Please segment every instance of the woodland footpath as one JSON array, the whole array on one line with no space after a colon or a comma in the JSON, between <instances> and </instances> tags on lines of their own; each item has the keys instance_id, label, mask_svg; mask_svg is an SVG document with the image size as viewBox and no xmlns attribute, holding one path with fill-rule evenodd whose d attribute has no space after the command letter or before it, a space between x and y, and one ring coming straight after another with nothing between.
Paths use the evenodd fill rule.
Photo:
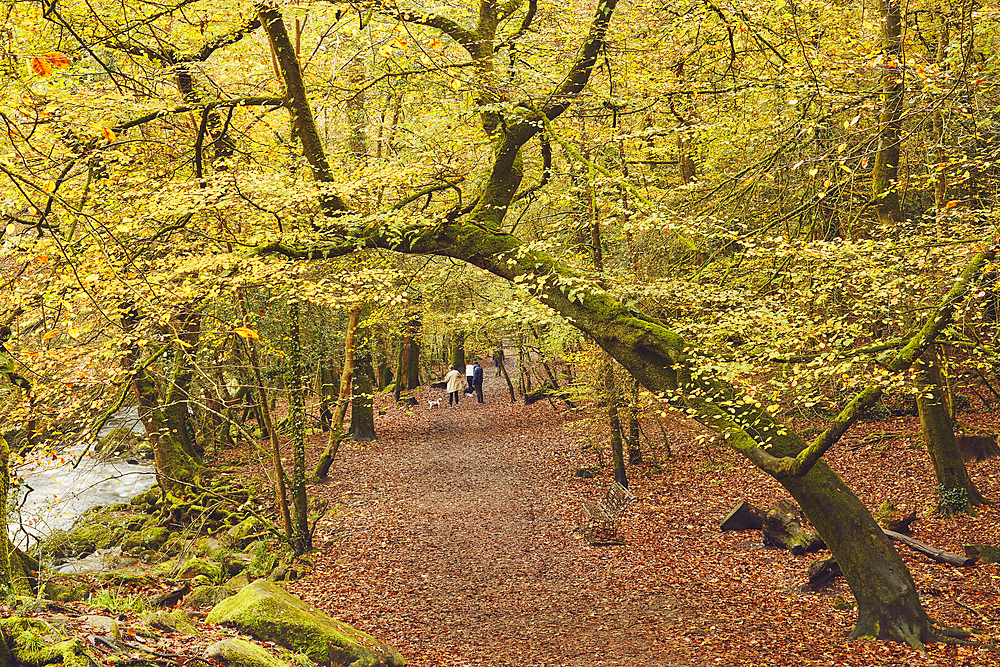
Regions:
<instances>
[{"instance_id":1,"label":"woodland footpath","mask_svg":"<svg viewBox=\"0 0 1000 667\"><path fill-rule=\"evenodd\" d=\"M588 546L576 529L582 518L580 501L600 498L612 480L610 468L590 479L575 478L574 471L594 465L594 454L584 448L594 432L588 415L545 400L530 406L509 403L502 381L488 376L483 406L466 396L458 409L391 406L391 395L377 396L379 442L345 445L326 482L310 486L312 502L330 501L299 580L285 584L289 592L397 649L411 666L616 665L1000 665L1000 655L981 648L929 645L924 658L903 644L847 638L855 618L852 594L840 578L816 594L801 591L810 561L825 554L796 555L763 546L760 531L720 533L718 524L740 499L765 508L788 494L722 444L702 440L684 421L666 421L671 456L655 438L660 465L629 465L630 488L640 499L624 516L621 545ZM874 512L887 499L903 511L916 510L915 538L959 554L966 542L1000 543L996 505L947 521L935 516L934 472L919 445L919 426L913 417L866 422L827 457ZM900 548L930 616L945 624L970 628L986 643L1000 631L999 564L955 568ZM151 633L133 612L119 610L116 617L125 638L146 635L145 645L183 663L232 631L205 623L206 610L182 600L176 605L194 620L198 634ZM83 637L93 637L92 615L105 613L80 602L36 610L38 617L58 616ZM1000 463L993 459L969 466L976 485L990 498L1000 497ZM264 482L268 466L246 447L222 452L223 459ZM113 592L148 600L175 582L133 578ZM988 426L993 414L966 415ZM317 434L309 449L317 455L322 445ZM439 391L425 388L421 399L436 397ZM79 576L98 588L109 584Z\"/></svg>"},{"instance_id":2,"label":"woodland footpath","mask_svg":"<svg viewBox=\"0 0 1000 667\"><path fill-rule=\"evenodd\" d=\"M929 645L926 660L901 644L847 638L855 617L850 590L840 579L818 594L801 592L809 562L823 554L796 555L762 546L759 531L721 533L718 526L734 504L743 499L766 508L788 493L722 444L695 445L695 433L678 420L669 428L673 457L661 459L662 472L651 465L629 466L630 488L640 499L625 515L622 546L589 547L573 529L581 519L580 501L600 499L611 480L610 471L587 481L572 476L576 469L594 463L593 454L583 451L580 417L542 401L528 407L504 401L503 387L487 378L487 403L482 407L466 399L458 410L427 410L424 403L403 417L393 410L379 422L380 442L367 448L349 448L326 484L310 489L342 507L319 531L315 572L288 587L299 596L394 645L413 666L604 665L1000 665L1000 655L981 649ZM913 417L866 423L827 458L873 511L885 500L924 516L934 509L934 472L919 447L919 425ZM900 548L930 615L945 624L974 628L988 637L1000 632L999 564L955 569ZM960 554L964 542L1000 542L1000 508L987 506L976 517L962 516L949 522L928 515L913 525L917 539ZM989 497L1000 497L1000 463L993 459L969 467L979 488ZM865 433L895 432L900 436L867 440Z\"/></svg>"}]
</instances>

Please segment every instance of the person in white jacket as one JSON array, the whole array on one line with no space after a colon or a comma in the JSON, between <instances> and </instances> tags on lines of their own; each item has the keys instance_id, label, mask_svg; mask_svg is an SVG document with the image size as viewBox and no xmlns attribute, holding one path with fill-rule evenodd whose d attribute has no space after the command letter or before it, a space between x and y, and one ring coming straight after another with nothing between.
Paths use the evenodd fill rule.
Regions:
<instances>
[{"instance_id":1,"label":"person in white jacket","mask_svg":"<svg viewBox=\"0 0 1000 667\"><path fill-rule=\"evenodd\" d=\"M449 407L457 407L459 399L459 394L462 388L462 383L463 377L457 366L453 366L451 370L446 375L444 379L447 384L446 389L449 395ZM451 404L454 400L454 405Z\"/></svg>"}]
</instances>

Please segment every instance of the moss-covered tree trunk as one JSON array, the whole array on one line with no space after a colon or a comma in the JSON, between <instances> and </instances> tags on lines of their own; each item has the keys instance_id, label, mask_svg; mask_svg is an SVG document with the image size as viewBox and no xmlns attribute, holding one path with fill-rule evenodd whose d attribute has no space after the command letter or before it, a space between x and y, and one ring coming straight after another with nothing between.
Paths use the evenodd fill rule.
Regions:
<instances>
[{"instance_id":1,"label":"moss-covered tree trunk","mask_svg":"<svg viewBox=\"0 0 1000 667\"><path fill-rule=\"evenodd\" d=\"M7 533L8 520L7 511L10 488L9 447L6 439L0 434L0 532L0 594L8 591L21 595L32 595L33 591L32 578L25 559L21 555L12 543ZM0 632L0 643L5 642Z\"/></svg>"},{"instance_id":2,"label":"moss-covered tree trunk","mask_svg":"<svg viewBox=\"0 0 1000 667\"><path fill-rule=\"evenodd\" d=\"M466 339L466 333L462 331L458 331L453 333L449 341L449 346L450 350L449 357L449 365L458 368L463 374L466 364L466 351L465 347Z\"/></svg>"},{"instance_id":3,"label":"moss-covered tree trunk","mask_svg":"<svg viewBox=\"0 0 1000 667\"><path fill-rule=\"evenodd\" d=\"M929 346L916 364L917 406L925 445L933 463L939 487L939 511L949 517L957 513L975 513L974 507L984 504L985 500L970 478L956 440L953 424L945 398L945 393L937 346Z\"/></svg>"},{"instance_id":4,"label":"moss-covered tree trunk","mask_svg":"<svg viewBox=\"0 0 1000 667\"><path fill-rule=\"evenodd\" d=\"M627 443L628 451L628 462L633 465L643 463L642 454L640 444L639 403L638 404L639 385L638 381L633 380L628 409L628 439Z\"/></svg>"},{"instance_id":5,"label":"moss-covered tree trunk","mask_svg":"<svg viewBox=\"0 0 1000 667\"><path fill-rule=\"evenodd\" d=\"M165 343L165 349L174 348L174 355L166 385L167 396L162 397L156 378L150 370L149 364L139 363L140 348L133 343L122 357L122 367L132 373L131 388L136 398L138 414L153 452L157 479L161 492L169 496L181 493L197 479L203 471L201 461L189 443L185 443L186 415L182 420L177 417L171 423L168 398L180 399L180 393L174 381L184 372L180 369L187 364L180 340ZM133 307L126 308L122 320L123 331L136 332L140 323L140 315Z\"/></svg>"},{"instance_id":6,"label":"moss-covered tree trunk","mask_svg":"<svg viewBox=\"0 0 1000 667\"><path fill-rule=\"evenodd\" d=\"M156 381L148 369L142 367L133 376L132 389L136 397L140 418L153 451L158 485L163 493L174 494L182 492L192 484L203 471L200 459L185 443L179 435L179 429L172 425L167 413L163 407Z\"/></svg>"},{"instance_id":7,"label":"moss-covered tree trunk","mask_svg":"<svg viewBox=\"0 0 1000 667\"><path fill-rule=\"evenodd\" d=\"M177 440L188 456L197 458L196 449L195 430L191 421L191 409L190 390L195 370L195 356L201 332L201 312L192 311L175 317L178 340L174 347L174 358L164 395L163 408L170 432Z\"/></svg>"},{"instance_id":8,"label":"moss-covered tree trunk","mask_svg":"<svg viewBox=\"0 0 1000 667\"><path fill-rule=\"evenodd\" d=\"M333 406L335 405L337 393L336 374L332 365L332 360L324 359L319 362L317 376L318 393L320 398L319 409L319 419L323 432L328 432L331 428L333 416Z\"/></svg>"}]
</instances>

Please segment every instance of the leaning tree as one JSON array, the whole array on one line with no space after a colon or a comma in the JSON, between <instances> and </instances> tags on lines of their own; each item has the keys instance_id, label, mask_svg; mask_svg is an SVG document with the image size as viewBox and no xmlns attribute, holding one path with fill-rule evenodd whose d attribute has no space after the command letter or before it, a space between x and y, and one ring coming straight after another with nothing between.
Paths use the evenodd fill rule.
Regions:
<instances>
[{"instance_id":1,"label":"leaning tree","mask_svg":"<svg viewBox=\"0 0 1000 667\"><path fill-rule=\"evenodd\" d=\"M481 0L448 16L422 6L377 2L301 5L265 2L242 7L233 19L206 5L200 24L181 11L133 2L146 18L135 20L116 9L94 6L100 20L48 4L40 17L57 27L35 65L39 77L64 64L55 50L65 35L90 69L73 91L24 84L23 115L64 130L26 139L7 133L18 150L60 157L43 168L26 160L5 169L12 195L24 208L11 221L26 252L51 251L67 269L61 289L87 295L101 281L123 285L117 304L138 296L168 322L177 305L231 294L249 282L293 281L297 274L337 271L332 259L371 249L470 264L531 294L591 338L647 389L725 437L729 445L780 482L801 506L837 559L859 604L854 636L874 636L918 645L936 636L906 567L862 503L822 458L889 383L915 363L948 324L991 252L977 252L913 330L874 352L879 369L814 441L807 442L741 385L718 374L719 360L680 334L680 322L658 317L682 306L668 302L656 312L642 312L640 301L620 297L615 284L576 267L573 255L551 232L523 233L535 213L530 201L551 186L554 154L563 151L588 178L599 173L652 218L661 213L643 192L611 174L606 155L590 154L562 123L584 97L598 65L610 71L614 53L609 38L617 0L598 0L592 14L565 9L559 35L537 30L545 15L534 0ZM357 120L362 92L368 101L384 96L377 139L370 160L387 159L375 172L358 167ZM338 49L377 29L380 36L368 45L370 86L336 77ZM685 182L701 177L693 161L697 90L669 107L680 117ZM725 19L722 38L712 37L713 64L723 77L733 75L736 37ZM728 184L731 200L750 197L762 180L740 166ZM117 101L116 121L99 122L80 101ZM756 55L773 70L775 46L752 30L744 39L761 45ZM816 210L850 185L834 183L806 198ZM816 119L815 144L830 144L832 110ZM689 255L733 253L733 242L705 249L681 237ZM329 137L340 112L347 116L348 141ZM322 35L306 45L306 21L323 23ZM693 57L670 68L679 81L690 75ZM171 339L170 360L184 361L186 346ZM322 279L295 282L297 289L323 291ZM787 150L805 136L797 130L776 149ZM746 91L742 83L709 91L712 95ZM606 105L617 120L622 102L610 95ZM788 219L784 213L760 225L765 230ZM843 107L852 110L874 95L867 93ZM76 117L93 119L88 126L66 124ZM578 41L566 42L566 29L579 30ZM345 37L334 46L328 38L339 30ZM220 33L207 41L201 34L207 27ZM220 163L205 159L214 144ZM540 33L538 49L523 48ZM157 146L145 153L130 145Z\"/></svg>"}]
</instances>

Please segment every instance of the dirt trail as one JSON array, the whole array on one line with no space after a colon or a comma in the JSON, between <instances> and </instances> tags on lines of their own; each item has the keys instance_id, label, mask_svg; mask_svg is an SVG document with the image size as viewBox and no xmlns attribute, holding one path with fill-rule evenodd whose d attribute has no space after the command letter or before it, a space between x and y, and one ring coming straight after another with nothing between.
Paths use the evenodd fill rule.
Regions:
<instances>
[{"instance_id":1,"label":"dirt trail","mask_svg":"<svg viewBox=\"0 0 1000 667\"><path fill-rule=\"evenodd\" d=\"M609 570L620 547L590 549L572 534L583 495L568 473L573 462L565 449L573 447L560 427L562 419L548 404L511 406L504 380L486 377L484 405L466 395L457 409L428 409L423 401L411 417L383 425L375 448L355 451L337 462L336 475L315 493L344 504L341 533L322 546L315 575L295 588L313 603L327 608L346 621L356 623L398 647L413 665L575 665L620 664L623 658L639 656L607 646L607 627L616 626L622 613L607 601L612 594Z\"/></svg>"},{"instance_id":2,"label":"dirt trail","mask_svg":"<svg viewBox=\"0 0 1000 667\"><path fill-rule=\"evenodd\" d=\"M328 482L311 488L313 497L329 499L337 514L320 523L314 572L288 588L308 601L399 649L413 667L462 666L484 667L634 665L903 665L916 658L908 648L879 642L846 640L855 615L852 608L834 606L836 596L853 599L841 580L819 595L800 592L811 556L762 549L759 533L719 533L718 525L730 507L744 499L764 508L785 495L781 489L720 444L698 443L679 425L670 433L674 455L658 473L648 466L629 467L630 487L640 499L623 521L624 546L588 547L573 530L582 517L580 501L601 498L611 481L610 471L590 481L575 478L572 471L595 462L579 445L590 438L603 439L603 428L575 420L562 406L510 404L505 384L486 367L486 404L465 396L457 409L428 409L426 399L445 395L432 390L409 412L390 407L377 424L380 440L367 448L343 447ZM830 457L871 508L887 497L918 508L933 477L927 462L902 444L874 452L847 449ZM951 591L987 614L1000 614L993 577L997 566L955 571L903 554L922 590ZM997 533L998 509L986 508L980 518L940 527L925 519L931 543L959 552L963 540ZM981 623L944 597L927 597L928 612L950 625ZM955 655L953 649L935 648L928 664L999 664L993 654ZM991 462L977 482L989 495L1000 496L998 465ZM892 471L876 478L872 470Z\"/></svg>"}]
</instances>

